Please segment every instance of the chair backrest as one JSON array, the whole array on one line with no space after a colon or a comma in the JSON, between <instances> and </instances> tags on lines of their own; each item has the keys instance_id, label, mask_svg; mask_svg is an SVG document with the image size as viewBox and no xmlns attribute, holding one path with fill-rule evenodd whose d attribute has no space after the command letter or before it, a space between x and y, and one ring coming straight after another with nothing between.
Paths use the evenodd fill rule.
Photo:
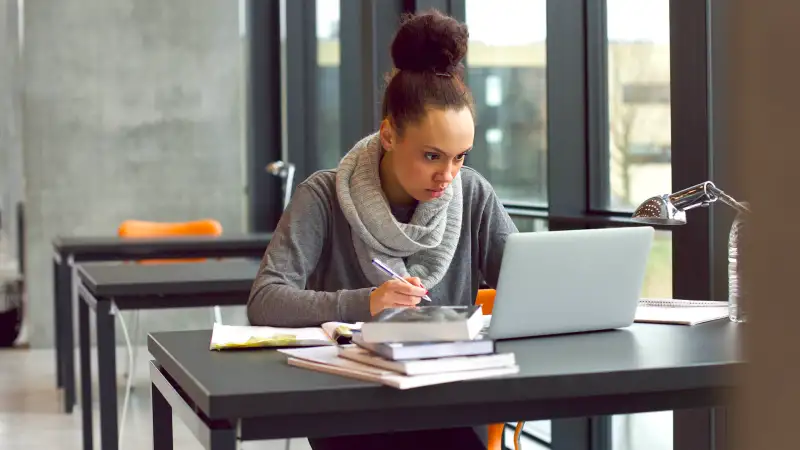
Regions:
<instances>
[{"instance_id":1,"label":"chair backrest","mask_svg":"<svg viewBox=\"0 0 800 450\"><path fill-rule=\"evenodd\" d=\"M495 289L480 289L477 295L475 304L481 306L482 312L484 315L488 315L492 314L492 312L496 291Z\"/></svg>"},{"instance_id":2,"label":"chair backrest","mask_svg":"<svg viewBox=\"0 0 800 450\"><path fill-rule=\"evenodd\" d=\"M183 222L160 222L136 220L127 220L121 223L118 229L118 236L125 238L152 238L182 236L209 236L213 237L222 235L223 230L221 225L218 221L211 219L198 220ZM206 258L192 258L188 259L174 259L144 260L138 262L140 263L164 263L187 262L197 262L204 261Z\"/></svg>"}]
</instances>

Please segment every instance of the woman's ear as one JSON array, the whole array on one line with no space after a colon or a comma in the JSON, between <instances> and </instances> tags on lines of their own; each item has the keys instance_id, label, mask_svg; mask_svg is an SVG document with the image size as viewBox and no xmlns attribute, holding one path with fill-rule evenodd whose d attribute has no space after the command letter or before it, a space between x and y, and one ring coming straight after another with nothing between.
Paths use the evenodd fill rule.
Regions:
<instances>
[{"instance_id":1,"label":"woman's ear","mask_svg":"<svg viewBox=\"0 0 800 450\"><path fill-rule=\"evenodd\" d=\"M381 120L381 122L379 134L382 147L387 151L392 151L395 138L395 134L390 122L388 118Z\"/></svg>"}]
</instances>

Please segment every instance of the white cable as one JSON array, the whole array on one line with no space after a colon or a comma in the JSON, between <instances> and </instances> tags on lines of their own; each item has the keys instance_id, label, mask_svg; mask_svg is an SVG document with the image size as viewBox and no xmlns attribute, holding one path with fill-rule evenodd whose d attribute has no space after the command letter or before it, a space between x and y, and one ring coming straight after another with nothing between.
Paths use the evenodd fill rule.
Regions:
<instances>
[{"instance_id":1,"label":"white cable","mask_svg":"<svg viewBox=\"0 0 800 450\"><path fill-rule=\"evenodd\" d=\"M213 313L215 322L218 323L222 324L222 320L221 309L219 306L214 306L213 309Z\"/></svg>"},{"instance_id":2,"label":"white cable","mask_svg":"<svg viewBox=\"0 0 800 450\"><path fill-rule=\"evenodd\" d=\"M131 393L134 367L133 352L133 346L131 342L125 322L120 311L114 306L115 315L119 318L122 332L127 346L129 359L128 364L131 369L128 374L127 379L125 393L119 426L118 447L122 448L124 428L126 419L126 415Z\"/></svg>"},{"instance_id":3,"label":"white cable","mask_svg":"<svg viewBox=\"0 0 800 450\"><path fill-rule=\"evenodd\" d=\"M141 312L138 310L133 310L133 316L134 322L132 332L130 333L133 352L130 362L132 364L129 373L132 378L136 372L136 367L138 359L138 355L139 345L135 345L139 343L140 327L140 322ZM131 384L131 392L135 386L132 385Z\"/></svg>"},{"instance_id":4,"label":"white cable","mask_svg":"<svg viewBox=\"0 0 800 450\"><path fill-rule=\"evenodd\" d=\"M131 349L126 346L126 367L124 373L127 377L134 369L130 364L131 359L134 363L137 359L137 354L138 346L135 346L132 348L133 352L133 356L130 355ZM130 333L132 337L132 342L136 342L138 337L139 327L139 317L140 315L139 310L133 310L130 314L132 317L132 329Z\"/></svg>"}]
</instances>

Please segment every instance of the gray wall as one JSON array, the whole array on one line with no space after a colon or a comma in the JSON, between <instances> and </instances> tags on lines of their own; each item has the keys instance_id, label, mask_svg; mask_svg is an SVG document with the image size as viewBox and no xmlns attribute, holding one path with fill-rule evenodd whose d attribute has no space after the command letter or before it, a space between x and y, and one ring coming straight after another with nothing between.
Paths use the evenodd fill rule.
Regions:
<instances>
[{"instance_id":1,"label":"gray wall","mask_svg":"<svg viewBox=\"0 0 800 450\"><path fill-rule=\"evenodd\" d=\"M17 0L0 0L0 211L2 215L2 234L0 234L0 266L15 263L17 237L15 205L23 196L21 123L20 62L19 53Z\"/></svg>"},{"instance_id":2,"label":"gray wall","mask_svg":"<svg viewBox=\"0 0 800 450\"><path fill-rule=\"evenodd\" d=\"M175 221L212 217L221 221L226 231L240 231L244 228L243 111L243 51L239 28L238 2L229 0L27 0L25 5L24 90L23 132L27 209L27 263L29 298L28 336L33 346L52 346L52 308L51 239L57 234L94 235L115 233L118 223L129 218ZM209 309L141 312L143 331L210 327ZM242 308L235 308L233 321L241 320Z\"/></svg>"}]
</instances>

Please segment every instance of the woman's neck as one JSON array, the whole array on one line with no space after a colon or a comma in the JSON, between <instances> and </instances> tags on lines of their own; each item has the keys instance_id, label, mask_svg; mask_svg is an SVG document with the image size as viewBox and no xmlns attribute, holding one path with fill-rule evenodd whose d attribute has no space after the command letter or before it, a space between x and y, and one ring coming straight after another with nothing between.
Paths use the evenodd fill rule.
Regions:
<instances>
[{"instance_id":1,"label":"woman's neck","mask_svg":"<svg viewBox=\"0 0 800 450\"><path fill-rule=\"evenodd\" d=\"M396 176L393 166L392 158L393 153L384 151L379 166L379 173L381 186L390 204L399 206L416 204L416 200L407 193L401 185Z\"/></svg>"}]
</instances>

